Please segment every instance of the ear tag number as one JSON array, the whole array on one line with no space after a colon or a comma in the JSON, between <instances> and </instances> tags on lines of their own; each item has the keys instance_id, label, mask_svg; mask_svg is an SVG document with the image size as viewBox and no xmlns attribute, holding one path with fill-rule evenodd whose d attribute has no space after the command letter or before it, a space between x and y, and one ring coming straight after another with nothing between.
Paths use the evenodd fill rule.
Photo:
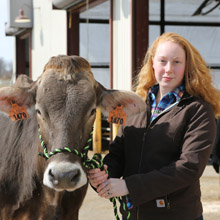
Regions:
<instances>
[{"instance_id":1,"label":"ear tag number","mask_svg":"<svg viewBox=\"0 0 220 220\"><path fill-rule=\"evenodd\" d=\"M109 122L120 125L125 125L127 116L126 114L123 110L123 106L122 105L118 105L120 106L117 106L114 110L109 113L108 122L111 123Z\"/></svg>"},{"instance_id":2,"label":"ear tag number","mask_svg":"<svg viewBox=\"0 0 220 220\"><path fill-rule=\"evenodd\" d=\"M9 112L9 117L13 120L11 121L16 121L25 119L29 117L29 116L25 108L20 106L13 101L12 100L11 107L11 108Z\"/></svg>"}]
</instances>

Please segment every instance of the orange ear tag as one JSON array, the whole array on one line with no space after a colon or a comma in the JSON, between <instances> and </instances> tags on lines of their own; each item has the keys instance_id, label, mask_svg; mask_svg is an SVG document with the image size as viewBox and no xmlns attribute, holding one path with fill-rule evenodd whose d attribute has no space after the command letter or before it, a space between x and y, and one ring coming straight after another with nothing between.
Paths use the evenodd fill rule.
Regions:
<instances>
[{"instance_id":1,"label":"orange ear tag","mask_svg":"<svg viewBox=\"0 0 220 220\"><path fill-rule=\"evenodd\" d=\"M126 121L127 115L123 110L123 106L121 105L119 106L117 106L114 110L109 113L108 122L111 123L109 122L114 123L120 125L125 125Z\"/></svg>"},{"instance_id":2,"label":"orange ear tag","mask_svg":"<svg viewBox=\"0 0 220 220\"><path fill-rule=\"evenodd\" d=\"M13 120L11 121L16 121L25 119L29 117L29 116L25 108L20 106L12 101L11 106L11 108L9 112L9 117Z\"/></svg>"}]
</instances>

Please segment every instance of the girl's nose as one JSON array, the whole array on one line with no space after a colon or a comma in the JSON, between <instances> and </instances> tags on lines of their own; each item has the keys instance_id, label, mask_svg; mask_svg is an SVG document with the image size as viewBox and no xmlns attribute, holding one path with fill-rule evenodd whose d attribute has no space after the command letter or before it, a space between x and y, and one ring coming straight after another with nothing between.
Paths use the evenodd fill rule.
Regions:
<instances>
[{"instance_id":1,"label":"girl's nose","mask_svg":"<svg viewBox=\"0 0 220 220\"><path fill-rule=\"evenodd\" d=\"M167 62L165 69L166 73L172 73L172 68L173 70L172 66L172 63L171 62Z\"/></svg>"}]
</instances>

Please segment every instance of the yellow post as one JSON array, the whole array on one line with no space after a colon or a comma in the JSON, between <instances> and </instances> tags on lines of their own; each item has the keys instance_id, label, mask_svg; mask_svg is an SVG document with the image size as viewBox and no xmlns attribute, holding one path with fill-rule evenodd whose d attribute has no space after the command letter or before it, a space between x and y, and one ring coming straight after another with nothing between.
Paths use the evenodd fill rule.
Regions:
<instances>
[{"instance_id":1,"label":"yellow post","mask_svg":"<svg viewBox=\"0 0 220 220\"><path fill-rule=\"evenodd\" d=\"M101 128L101 110L98 108L97 107L96 114L96 119L94 123L93 141L93 149L94 153L101 153L101 143L102 139Z\"/></svg>"},{"instance_id":2,"label":"yellow post","mask_svg":"<svg viewBox=\"0 0 220 220\"><path fill-rule=\"evenodd\" d=\"M113 124L112 129L113 129L112 136L113 141L116 136L118 131L119 125L117 124Z\"/></svg>"}]
</instances>

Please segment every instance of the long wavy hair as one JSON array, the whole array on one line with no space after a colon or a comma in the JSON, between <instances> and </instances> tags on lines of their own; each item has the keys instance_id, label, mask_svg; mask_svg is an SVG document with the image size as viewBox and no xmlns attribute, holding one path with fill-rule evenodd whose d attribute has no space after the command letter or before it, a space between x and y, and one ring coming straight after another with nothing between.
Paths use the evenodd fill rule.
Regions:
<instances>
[{"instance_id":1,"label":"long wavy hair","mask_svg":"<svg viewBox=\"0 0 220 220\"><path fill-rule=\"evenodd\" d=\"M169 32L170 33L165 33L158 37L153 43L146 53L143 63L143 67L138 75L136 80L135 87L136 93L140 95L143 99L147 100L147 95L150 88L157 83L154 72L153 67L153 59L155 55L158 45L163 42L168 41L172 42L177 43L184 49L186 56L186 63L184 76L186 91L190 94L194 96L202 98L212 105L214 112L216 117L220 115L220 91L214 87L211 74L209 68L207 68L206 63L196 48L189 42L181 36L175 33Z\"/></svg>"}]
</instances>

